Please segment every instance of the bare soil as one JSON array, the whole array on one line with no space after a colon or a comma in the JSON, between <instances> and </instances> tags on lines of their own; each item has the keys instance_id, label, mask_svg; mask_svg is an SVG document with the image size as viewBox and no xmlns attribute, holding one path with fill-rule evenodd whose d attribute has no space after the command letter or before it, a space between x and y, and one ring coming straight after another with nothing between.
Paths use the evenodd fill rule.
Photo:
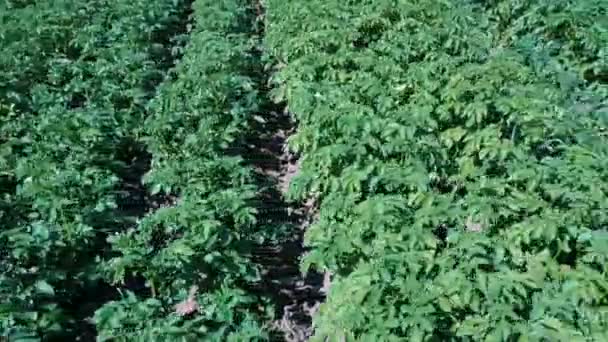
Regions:
<instances>
[{"instance_id":1,"label":"bare soil","mask_svg":"<svg viewBox=\"0 0 608 342\"><path fill-rule=\"evenodd\" d=\"M323 284L323 276L314 272L304 276L299 269L300 261L306 251L303 245L303 235L313 216L314 208L313 200L302 203L288 203L285 198L292 178L298 173L299 167L297 156L288 150L286 140L295 130L294 123L288 112L281 110L270 110L261 115L262 121L255 124L252 136L247 138L244 156L257 173L262 191L260 195L259 222L262 226L284 225L288 234L274 243L256 246L252 259L262 267L263 282L260 287L264 294L272 299L276 309L276 320L270 323L274 331L273 339L280 341L299 342L308 340L312 334L312 317L324 299Z\"/></svg>"}]
</instances>

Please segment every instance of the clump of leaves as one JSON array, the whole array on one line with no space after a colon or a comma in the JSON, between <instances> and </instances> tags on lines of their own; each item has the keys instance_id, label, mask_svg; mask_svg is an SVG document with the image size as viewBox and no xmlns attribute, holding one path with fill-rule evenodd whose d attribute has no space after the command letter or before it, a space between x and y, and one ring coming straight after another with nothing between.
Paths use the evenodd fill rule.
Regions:
<instances>
[{"instance_id":1,"label":"clump of leaves","mask_svg":"<svg viewBox=\"0 0 608 342\"><path fill-rule=\"evenodd\" d=\"M41 1L10 1L0 4L0 215L3 224L0 235L0 335L14 339L45 336L49 338L74 339L92 329L83 322L113 292L100 281L97 265L109 250L105 237L128 224L130 215L120 208L120 188L129 169L123 147L126 141L133 140L146 113L145 107L167 70L164 62L171 54L173 28L179 24L185 5L184 1L94 1L45 0Z\"/></svg>"},{"instance_id":2,"label":"clump of leaves","mask_svg":"<svg viewBox=\"0 0 608 342\"><path fill-rule=\"evenodd\" d=\"M265 338L260 323L263 319L257 307L260 300L245 289L260 278L255 264L246 257L251 243L259 238L254 201L258 190L250 170L243 166L240 157L228 156L227 150L246 129L250 117L259 109L260 99L253 76L262 66L253 53L256 42L253 32L254 14L246 1L236 0L222 1L198 0L193 3L193 28L181 59L172 71L172 76L161 85L149 108L151 114L144 122L143 139L152 155L152 168L144 177L145 184L155 193L174 194L177 199L174 204L149 213L133 228L115 235L109 239L114 253L103 268L106 279L119 287L140 276L147 289L123 296L122 300L105 305L96 312L96 326L103 339L144 335L155 341L173 341L180 338L213 341L253 341ZM184 288L194 283L199 291L184 299Z\"/></svg>"},{"instance_id":3,"label":"clump of leaves","mask_svg":"<svg viewBox=\"0 0 608 342\"><path fill-rule=\"evenodd\" d=\"M608 323L604 309L608 292L605 266L592 260L603 260L607 249L593 237L603 236L608 225L608 199L606 134L602 132L601 105L608 99L605 82L587 71L605 68L606 38L605 1L410 1L308 2L268 0L266 48L283 66L275 78L277 99L286 101L299 120L298 132L289 142L302 155L301 172L292 182L291 195L296 198L320 197L320 218L307 232L307 244L312 250L302 265L334 273L331 290L315 321L317 342L328 338L387 341L468 340L605 340Z\"/></svg>"}]
</instances>

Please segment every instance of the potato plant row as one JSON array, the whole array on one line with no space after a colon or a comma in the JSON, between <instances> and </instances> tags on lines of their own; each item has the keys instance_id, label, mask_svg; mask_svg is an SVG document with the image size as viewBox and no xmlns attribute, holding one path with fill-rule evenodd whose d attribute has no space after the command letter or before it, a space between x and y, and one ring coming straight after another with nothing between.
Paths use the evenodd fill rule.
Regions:
<instances>
[{"instance_id":1,"label":"potato plant row","mask_svg":"<svg viewBox=\"0 0 608 342\"><path fill-rule=\"evenodd\" d=\"M248 123L259 108L261 100L257 88L257 71L261 66L254 50L260 41L255 38L253 13L248 0L196 0L193 5L193 27L182 58L158 91L150 106L151 115L144 121L143 138L153 156L151 170L143 179L152 192L168 195L168 200L161 207L145 216L134 228L111 237L113 257L104 263L104 275L114 284L119 285L140 276L150 291L139 293L125 289L121 299L107 303L94 315L100 341L258 341L266 336L262 329L263 303L248 292L248 286L259 280L258 268L245 257L249 253L253 241L258 241L264 234L258 230L255 205L258 192L251 170L243 165L242 159L235 151L242 136L249 131Z\"/></svg>"},{"instance_id":2,"label":"potato plant row","mask_svg":"<svg viewBox=\"0 0 608 342\"><path fill-rule=\"evenodd\" d=\"M596 341L607 340L608 170L608 92L607 81L608 25L606 0L569 1L369 0L356 1L320 0L267 0L265 47L279 68L274 79L276 101L286 101L298 120L298 132L290 140L290 146L302 155L301 171L289 189L293 199L317 198L320 203L319 218L307 232L307 244L311 249L302 266L333 273L329 296L315 320L316 335L311 341Z\"/></svg>"},{"instance_id":3,"label":"potato plant row","mask_svg":"<svg viewBox=\"0 0 608 342\"><path fill-rule=\"evenodd\" d=\"M42 0L38 1L3 1L0 6L0 338L18 341L90 339L95 330L86 320L114 291L101 281L98 265L109 251L107 236L129 225L133 213L125 209L131 200L126 186L137 173L142 159L135 142L141 123L147 116L146 106L171 65L185 27L188 5L185 1L165 0L152 1L128 0L101 1Z\"/></svg>"}]
</instances>

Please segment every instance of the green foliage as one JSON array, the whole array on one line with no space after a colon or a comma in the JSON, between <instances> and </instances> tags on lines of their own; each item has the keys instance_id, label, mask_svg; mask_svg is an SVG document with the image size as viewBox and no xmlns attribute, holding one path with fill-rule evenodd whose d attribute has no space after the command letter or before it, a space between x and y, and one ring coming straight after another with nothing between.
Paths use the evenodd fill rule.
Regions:
<instances>
[{"instance_id":1,"label":"green foliage","mask_svg":"<svg viewBox=\"0 0 608 342\"><path fill-rule=\"evenodd\" d=\"M312 249L302 266L329 270L336 275L328 298L315 321L317 342L328 338L362 341L480 340L485 341L606 340L608 293L604 243L608 218L608 172L606 63L608 34L605 0L561 1L423 1L297 1L269 0L268 4L266 47L281 67L275 79L277 100L286 100L299 121L299 131L289 142L302 156L302 167L291 188L292 197L302 199L311 195L321 199L320 218L307 232L307 244Z\"/></svg>"},{"instance_id":2,"label":"green foliage","mask_svg":"<svg viewBox=\"0 0 608 342\"><path fill-rule=\"evenodd\" d=\"M316 340L395 341L487 341L608 340L607 286L608 225L608 87L607 0L439 0L310 1L267 0L266 37L269 58L279 62L274 95L278 101L286 100L301 125L289 144L302 155L301 171L292 184L291 198L317 197L321 204L318 220L306 234L309 253L302 266L334 273L330 294L315 320ZM186 41L184 22L190 4L180 0L68 0L10 1L0 3L0 326L0 335L17 340L91 338L83 330L84 320L92 314L99 340L138 341L252 341L268 339L260 322L266 317L264 302L247 290L259 279L259 270L247 257L252 243L269 234L255 221L257 189L251 172L232 151L260 106L258 39L254 34L253 3L244 0L194 1L193 28ZM151 193L168 197L167 204L137 220L122 206L126 184L138 179L136 143L143 141L153 156L152 169L143 179ZM183 317L174 306L187 298L193 284L200 290L193 296L200 310ZM110 300L100 284L107 282L122 294Z\"/></svg>"},{"instance_id":3,"label":"green foliage","mask_svg":"<svg viewBox=\"0 0 608 342\"><path fill-rule=\"evenodd\" d=\"M245 294L232 288L220 288L215 291L206 293L203 298L199 298L204 311L191 318L185 319L176 314L166 307L161 300L154 298L142 299L127 291L121 301L108 303L96 313L95 320L101 329L98 341L193 341L198 340L221 341L262 341L259 323L256 317L242 310L242 305L250 300ZM226 323L238 321L238 330ZM183 299L186 293L181 293Z\"/></svg>"},{"instance_id":4,"label":"green foliage","mask_svg":"<svg viewBox=\"0 0 608 342\"><path fill-rule=\"evenodd\" d=\"M73 338L82 333L83 319L95 301L102 300L104 293L97 293L98 298L83 298L82 294L98 287L100 275L96 269L98 261L107 252L106 235L121 228L127 223L126 213L118 207L120 183L129 174L128 143L137 133L137 127L146 115L145 105L154 94L155 85L163 79L171 57L171 36L175 35L185 4L180 1L85 1L47 0L34 2L12 1L0 4L0 218L2 222L0 233L0 335L15 338Z\"/></svg>"},{"instance_id":5,"label":"green foliage","mask_svg":"<svg viewBox=\"0 0 608 342\"><path fill-rule=\"evenodd\" d=\"M110 238L115 256L106 262L104 268L108 279L118 285L136 275L143 276L151 290L150 295L126 293L120 301L108 303L96 312L95 319L101 340L158 341L201 340L210 341L256 341L264 337L259 321L260 300L246 292L247 285L259 280L258 269L246 258L251 242L258 237L254 201L257 189L249 169L243 166L239 157L232 157L227 154L237 138L246 132L248 119L258 110L260 102L253 74L260 66L253 52L258 41L253 35L253 24L247 2L239 0L214 1L198 0L194 4L194 26L183 56L171 76L161 87L151 106L152 114L144 124L145 140L153 156L152 169L145 177L145 182L153 192L176 195L176 202L147 215L134 228ZM186 298L186 293L191 285L199 286L195 299L200 305L200 311L184 317L175 313L174 306Z\"/></svg>"}]
</instances>

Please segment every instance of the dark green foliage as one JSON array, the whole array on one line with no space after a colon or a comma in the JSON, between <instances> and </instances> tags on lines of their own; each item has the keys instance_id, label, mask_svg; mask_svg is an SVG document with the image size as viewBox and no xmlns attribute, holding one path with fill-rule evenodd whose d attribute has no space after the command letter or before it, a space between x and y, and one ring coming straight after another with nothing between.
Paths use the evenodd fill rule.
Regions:
<instances>
[{"instance_id":1,"label":"dark green foliage","mask_svg":"<svg viewBox=\"0 0 608 342\"><path fill-rule=\"evenodd\" d=\"M266 41L269 59L277 61L275 100L287 102L299 121L299 132L290 138L290 145L301 154L301 169L290 190L292 199L319 198L319 218L306 234L310 253L302 266L334 273L331 291L315 320L317 341L608 341L607 227L608 223L608 23L607 0L346 0L267 0ZM195 0L191 31L185 32L190 3L182 0L44 0L0 2L0 335L16 340L91 339L125 341L254 341L266 339L264 303L248 291L259 278L259 269L247 258L251 244L267 235L256 221L257 189L252 173L232 151L261 105L260 70L252 2L241 0ZM151 169L143 178L146 189L166 202L144 214L144 202L129 206L130 186L143 193L138 181L147 170L145 149L152 154ZM175 307L195 284L199 311L187 316L177 315Z\"/></svg>"},{"instance_id":2,"label":"dark green foliage","mask_svg":"<svg viewBox=\"0 0 608 342\"><path fill-rule=\"evenodd\" d=\"M194 3L194 26L183 57L174 71L174 76L162 85L151 106L152 114L144 124L145 139L153 157L151 170L145 177L145 182L154 193L175 194L175 201L144 217L135 228L110 238L115 255L104 265L108 279L117 284L141 274L152 291L149 295L126 292L120 301L110 302L96 312L95 319L101 340L150 341L259 341L264 335L255 312L262 303L245 291L244 285L258 280L258 271L245 256L252 241L257 238L254 201L257 189L249 169L241 165L240 157L228 157L226 151L246 130L246 125L260 104L255 82L250 76L260 66L252 53L257 42L252 35L253 25L247 1L235 0L199 0ZM191 285L197 285L199 290L195 298L201 311L182 318L173 307L185 298Z\"/></svg>"},{"instance_id":3,"label":"dark green foliage","mask_svg":"<svg viewBox=\"0 0 608 342\"><path fill-rule=\"evenodd\" d=\"M84 319L110 294L101 284L97 264L107 250L106 235L121 229L128 223L127 215L119 206L121 185L130 172L129 146L146 114L145 106L167 70L173 44L168 37L179 34L176 29L182 19L185 3L181 1L85 1L47 0L33 2L13 1L0 4L0 182L1 187L0 212L0 335L15 338L75 338L83 334ZM91 292L97 295L83 298L82 294Z\"/></svg>"},{"instance_id":4,"label":"dark green foliage","mask_svg":"<svg viewBox=\"0 0 608 342\"><path fill-rule=\"evenodd\" d=\"M317 197L321 200L320 219L307 232L307 243L312 249L303 266L329 270L337 276L317 318L315 342L329 338L363 341L492 341L607 340L608 317L606 313L608 286L605 262L608 246L604 243L608 221L608 140L605 132L608 95L606 84L608 33L607 1L424 1L297 1L269 0L266 45L282 67L276 77L276 100L286 100L299 121L299 131L291 140L291 146L302 153L302 170L290 188L294 198Z\"/></svg>"}]
</instances>

